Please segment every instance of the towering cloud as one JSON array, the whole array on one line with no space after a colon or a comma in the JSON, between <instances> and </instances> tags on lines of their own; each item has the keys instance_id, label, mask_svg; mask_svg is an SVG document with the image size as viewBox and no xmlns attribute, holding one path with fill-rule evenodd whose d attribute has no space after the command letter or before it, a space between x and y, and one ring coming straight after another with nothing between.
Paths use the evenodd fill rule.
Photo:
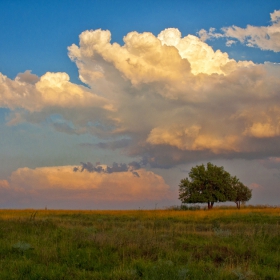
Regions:
<instances>
[{"instance_id":1,"label":"towering cloud","mask_svg":"<svg viewBox=\"0 0 280 280\"><path fill-rule=\"evenodd\" d=\"M1 74L0 81L0 105L11 109L10 125L16 124L21 121L40 122L48 117L57 131L79 134L89 133L99 138L98 147L111 150L122 149L127 156L141 157L143 161L157 167L169 167L182 163L212 157L243 158L276 156L280 154L279 140L280 132L280 82L279 77L280 65L267 63L257 65L250 61L236 61L219 50L215 51L206 43L194 35L182 36L178 29L170 28L162 31L158 36L148 32L141 33L131 32L125 36L123 45L111 42L111 33L107 30L87 30L80 34L80 44L69 46L69 56L77 65L80 78L88 87L70 83L67 73L47 73L41 77L36 77L29 72L22 73L14 81ZM268 48L277 49L279 10L271 14L272 26L265 30L273 33L268 40L272 45ZM234 34L228 29L222 34L200 32L201 38L220 37ZM258 37L252 35L252 44L260 44ZM84 164L84 170L90 171L88 164ZM112 172L112 176L117 176L117 172Z\"/></svg>"},{"instance_id":2,"label":"towering cloud","mask_svg":"<svg viewBox=\"0 0 280 280\"><path fill-rule=\"evenodd\" d=\"M257 65L248 61L237 62L220 51L215 51L208 45L197 37L190 35L182 38L179 30L170 28L163 31L156 37L150 33L142 33L132 32L124 37L124 46L115 43L111 44L110 32L99 30L83 32L80 36L80 47L73 45L69 48L69 56L78 66L81 79L111 100L117 110L115 118L118 122L112 135L125 135L131 137L132 141L126 150L129 155L139 155L146 156L152 165L166 166L183 162L195 157L202 158L210 154L214 156L241 157L248 157L263 153L264 141L267 145L272 143L279 135L278 127L279 123L278 103L279 97L279 79L274 74L279 65L264 65ZM275 147L274 152L280 152ZM259 139L263 141L261 145Z\"/></svg>"}]
</instances>

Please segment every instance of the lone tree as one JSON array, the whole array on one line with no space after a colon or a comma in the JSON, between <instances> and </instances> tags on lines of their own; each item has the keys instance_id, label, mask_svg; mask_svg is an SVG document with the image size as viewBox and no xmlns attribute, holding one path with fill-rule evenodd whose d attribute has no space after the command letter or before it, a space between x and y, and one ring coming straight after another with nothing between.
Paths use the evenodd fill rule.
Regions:
<instances>
[{"instance_id":1,"label":"lone tree","mask_svg":"<svg viewBox=\"0 0 280 280\"><path fill-rule=\"evenodd\" d=\"M236 177L232 177L223 167L219 167L208 162L206 167L202 164L192 168L189 174L189 178L182 179L179 185L179 199L184 203L208 203L208 209L212 209L215 202L238 201L240 207L240 201L243 201L243 195L241 200L239 195L244 192L242 191L247 187L242 184ZM244 200L245 201L249 200L251 197L248 196L248 199ZM242 192L239 192L240 189Z\"/></svg>"}]
</instances>

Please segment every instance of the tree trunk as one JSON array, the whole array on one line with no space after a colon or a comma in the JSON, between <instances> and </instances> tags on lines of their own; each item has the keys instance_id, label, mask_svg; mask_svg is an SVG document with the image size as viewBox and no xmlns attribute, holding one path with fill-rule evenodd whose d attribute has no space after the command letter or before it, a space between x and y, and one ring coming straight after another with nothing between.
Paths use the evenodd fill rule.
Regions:
<instances>
[{"instance_id":1,"label":"tree trunk","mask_svg":"<svg viewBox=\"0 0 280 280\"><path fill-rule=\"evenodd\" d=\"M240 201L235 201L236 205L236 208L239 209L240 209Z\"/></svg>"},{"instance_id":2,"label":"tree trunk","mask_svg":"<svg viewBox=\"0 0 280 280\"><path fill-rule=\"evenodd\" d=\"M214 202L212 202L208 201L208 210L211 210L213 208Z\"/></svg>"},{"instance_id":3,"label":"tree trunk","mask_svg":"<svg viewBox=\"0 0 280 280\"><path fill-rule=\"evenodd\" d=\"M240 209L240 201L237 201L235 202L237 206L237 209Z\"/></svg>"}]
</instances>

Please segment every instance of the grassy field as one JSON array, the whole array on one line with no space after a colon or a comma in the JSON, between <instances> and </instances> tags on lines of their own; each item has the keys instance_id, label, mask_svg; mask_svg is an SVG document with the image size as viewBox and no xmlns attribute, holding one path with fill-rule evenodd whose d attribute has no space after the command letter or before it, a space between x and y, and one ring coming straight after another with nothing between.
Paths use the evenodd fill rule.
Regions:
<instances>
[{"instance_id":1,"label":"grassy field","mask_svg":"<svg viewBox=\"0 0 280 280\"><path fill-rule=\"evenodd\" d=\"M175 279L213 280L222 279L280 279L280 208L245 208L240 210L216 208L210 211L201 210L187 211L156 210L152 211L141 210L129 211L104 211L4 210L0 210L0 279L6 280L11 279L113 279L150 279L170 280Z\"/></svg>"}]
</instances>

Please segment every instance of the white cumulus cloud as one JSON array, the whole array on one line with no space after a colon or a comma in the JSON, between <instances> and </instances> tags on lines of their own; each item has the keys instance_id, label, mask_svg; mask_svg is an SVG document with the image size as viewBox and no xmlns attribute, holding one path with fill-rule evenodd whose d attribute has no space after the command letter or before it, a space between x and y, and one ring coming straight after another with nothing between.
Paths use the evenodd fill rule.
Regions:
<instances>
[{"instance_id":1,"label":"white cumulus cloud","mask_svg":"<svg viewBox=\"0 0 280 280\"><path fill-rule=\"evenodd\" d=\"M88 30L81 33L79 45L73 45L68 48L70 57L77 65L80 78L88 87L71 83L66 73L47 73L40 77L31 76L30 71L20 75L13 81L1 73L0 80L0 106L9 108L12 112L8 123L16 125L19 121L38 122L50 118L55 129L62 132L80 134L90 134L101 139L97 147L107 149L122 149L125 154L132 157L140 157L153 166L169 167L182 163L212 157L244 158L270 156L280 152L278 143L279 139L280 109L280 82L279 78L280 68L279 64L255 64L249 61L236 61L221 51L215 51L206 43L194 35L182 36L178 29L168 28L158 34L131 32L124 36L124 45L111 42L111 33L107 30ZM273 22L278 24L278 15L273 13Z\"/></svg>"}]
</instances>

